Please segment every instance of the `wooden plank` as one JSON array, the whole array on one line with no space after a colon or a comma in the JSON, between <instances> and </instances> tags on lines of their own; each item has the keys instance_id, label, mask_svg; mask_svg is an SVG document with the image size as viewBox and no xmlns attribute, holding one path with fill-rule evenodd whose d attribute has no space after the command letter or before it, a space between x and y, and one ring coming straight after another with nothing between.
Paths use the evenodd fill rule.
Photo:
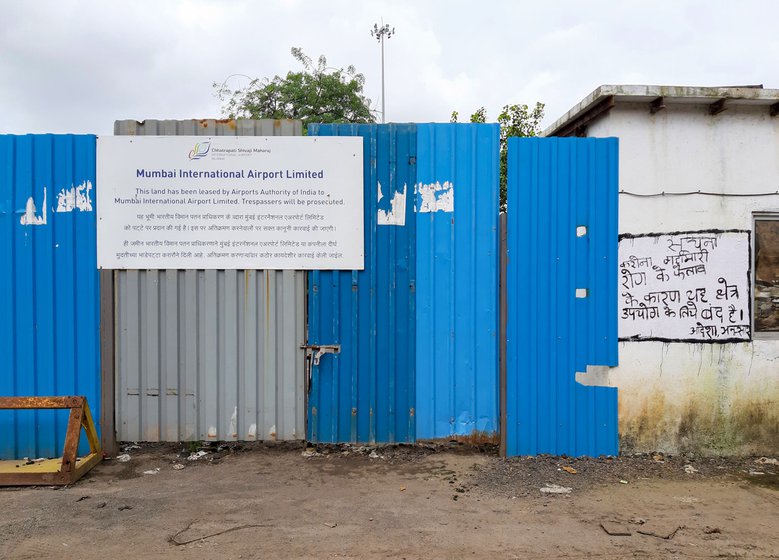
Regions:
<instances>
[{"instance_id":1,"label":"wooden plank","mask_svg":"<svg viewBox=\"0 0 779 560\"><path fill-rule=\"evenodd\" d=\"M650 114L655 114L660 111L666 108L664 101L664 97L656 97L649 105L650 109Z\"/></svg>"},{"instance_id":2,"label":"wooden plank","mask_svg":"<svg viewBox=\"0 0 779 560\"><path fill-rule=\"evenodd\" d=\"M588 124L613 108L615 104L614 96L610 95L602 99L585 111L575 119L560 128L553 136L559 137L578 136L586 136L586 127Z\"/></svg>"},{"instance_id":3,"label":"wooden plank","mask_svg":"<svg viewBox=\"0 0 779 560\"><path fill-rule=\"evenodd\" d=\"M710 104L708 110L709 114L713 116L718 114L726 110L727 110L726 102L726 98L722 98Z\"/></svg>"}]
</instances>

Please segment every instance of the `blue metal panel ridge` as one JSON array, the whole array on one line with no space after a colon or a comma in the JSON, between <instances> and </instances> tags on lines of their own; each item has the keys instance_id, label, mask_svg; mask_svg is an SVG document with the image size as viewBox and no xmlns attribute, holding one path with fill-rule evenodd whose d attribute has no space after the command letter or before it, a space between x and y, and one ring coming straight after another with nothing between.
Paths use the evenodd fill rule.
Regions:
<instances>
[{"instance_id":1,"label":"blue metal panel ridge","mask_svg":"<svg viewBox=\"0 0 779 560\"><path fill-rule=\"evenodd\" d=\"M541 453L593 456L618 453L617 414L617 392L616 388L582 386L575 381L576 372L586 372L587 366L615 366L617 362L617 254L618 144L616 139L549 138L509 139L508 177L507 366L507 455L529 455Z\"/></svg>"},{"instance_id":2,"label":"blue metal panel ridge","mask_svg":"<svg viewBox=\"0 0 779 560\"><path fill-rule=\"evenodd\" d=\"M415 355L415 224L411 193L416 180L416 131L414 125L310 125L308 133L314 136L361 136L364 140L364 229L365 265L363 271L314 271L309 274L309 322L308 345L340 345L340 353L324 353L318 366L312 364L309 391L307 429L308 440L318 442L409 442L414 440L415 428L414 397Z\"/></svg>"},{"instance_id":3,"label":"blue metal panel ridge","mask_svg":"<svg viewBox=\"0 0 779 560\"><path fill-rule=\"evenodd\" d=\"M417 439L432 439L459 436L478 441L496 439L498 430L498 312L499 126L495 124L421 124L417 126L418 136L417 181L415 189L417 264L416 354Z\"/></svg>"},{"instance_id":4,"label":"blue metal panel ridge","mask_svg":"<svg viewBox=\"0 0 779 560\"><path fill-rule=\"evenodd\" d=\"M94 418L100 418L99 327L99 291L96 261L95 178L95 135L0 135L0 290L5 300L0 307L0 355L3 359L0 374L0 396L86 395ZM0 459L61 456L68 411L0 411ZM83 441L82 453L89 449Z\"/></svg>"}]
</instances>

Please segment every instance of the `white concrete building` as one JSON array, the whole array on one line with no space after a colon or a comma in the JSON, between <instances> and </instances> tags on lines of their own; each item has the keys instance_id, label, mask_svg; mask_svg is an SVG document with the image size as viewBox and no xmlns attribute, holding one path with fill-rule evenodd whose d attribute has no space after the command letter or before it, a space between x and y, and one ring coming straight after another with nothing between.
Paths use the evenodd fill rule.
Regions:
<instances>
[{"instance_id":1,"label":"white concrete building","mask_svg":"<svg viewBox=\"0 0 779 560\"><path fill-rule=\"evenodd\" d=\"M545 136L619 137L620 148L619 195L620 269L619 367L610 369L607 384L619 388L619 430L622 450L740 454L779 454L779 91L753 87L720 88L604 85L598 88L544 132Z\"/></svg>"}]
</instances>

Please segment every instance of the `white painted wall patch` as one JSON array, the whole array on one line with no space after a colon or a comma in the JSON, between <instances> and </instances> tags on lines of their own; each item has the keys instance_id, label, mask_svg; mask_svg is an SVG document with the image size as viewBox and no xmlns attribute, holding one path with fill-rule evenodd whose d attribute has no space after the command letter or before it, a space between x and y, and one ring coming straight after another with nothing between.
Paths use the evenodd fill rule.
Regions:
<instances>
[{"instance_id":1,"label":"white painted wall patch","mask_svg":"<svg viewBox=\"0 0 779 560\"><path fill-rule=\"evenodd\" d=\"M75 209L88 212L93 211L92 202L90 193L93 188L91 181L87 180L77 186L73 186L69 189L62 189L58 194L58 204L55 212L71 212Z\"/></svg>"},{"instance_id":2,"label":"white painted wall patch","mask_svg":"<svg viewBox=\"0 0 779 560\"><path fill-rule=\"evenodd\" d=\"M419 183L415 185L415 193L417 196L417 203L415 207L419 213L446 212L450 213L454 211L454 192L453 183L447 181L442 184L438 182L427 184Z\"/></svg>"},{"instance_id":3,"label":"white painted wall patch","mask_svg":"<svg viewBox=\"0 0 779 560\"><path fill-rule=\"evenodd\" d=\"M378 225L388 225L405 226L407 184L403 184L403 191L395 191L390 202L391 208L388 210L378 209L377 222ZM379 181L378 186L378 193L377 200L380 201L384 198L382 191L381 183Z\"/></svg>"},{"instance_id":4,"label":"white painted wall patch","mask_svg":"<svg viewBox=\"0 0 779 560\"><path fill-rule=\"evenodd\" d=\"M40 216L37 215L37 209L33 198L31 195L27 201L24 214L20 217L20 225L46 225L47 221L47 190L44 186L44 192L42 208L42 212Z\"/></svg>"},{"instance_id":5,"label":"white painted wall patch","mask_svg":"<svg viewBox=\"0 0 779 560\"><path fill-rule=\"evenodd\" d=\"M611 369L609 366L592 365L586 365L586 372L575 372L575 378L576 382L585 386L610 386L609 376Z\"/></svg>"}]
</instances>

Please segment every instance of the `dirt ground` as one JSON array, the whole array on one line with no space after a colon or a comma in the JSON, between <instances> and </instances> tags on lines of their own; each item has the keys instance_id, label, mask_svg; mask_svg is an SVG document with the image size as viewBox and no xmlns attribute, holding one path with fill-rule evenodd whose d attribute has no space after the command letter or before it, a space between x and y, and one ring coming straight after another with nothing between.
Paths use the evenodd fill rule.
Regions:
<instances>
[{"instance_id":1,"label":"dirt ground","mask_svg":"<svg viewBox=\"0 0 779 560\"><path fill-rule=\"evenodd\" d=\"M571 459L550 457L499 459L492 449L481 450L453 444L447 446L323 447L306 449L297 445L240 445L206 446L198 460L188 460L195 447L163 445L125 448L130 461L106 460L71 488L0 488L0 558L133 559L162 558L504 558L779 558L779 466L774 458L752 458L729 460L654 455L593 459Z\"/></svg>"}]
</instances>

